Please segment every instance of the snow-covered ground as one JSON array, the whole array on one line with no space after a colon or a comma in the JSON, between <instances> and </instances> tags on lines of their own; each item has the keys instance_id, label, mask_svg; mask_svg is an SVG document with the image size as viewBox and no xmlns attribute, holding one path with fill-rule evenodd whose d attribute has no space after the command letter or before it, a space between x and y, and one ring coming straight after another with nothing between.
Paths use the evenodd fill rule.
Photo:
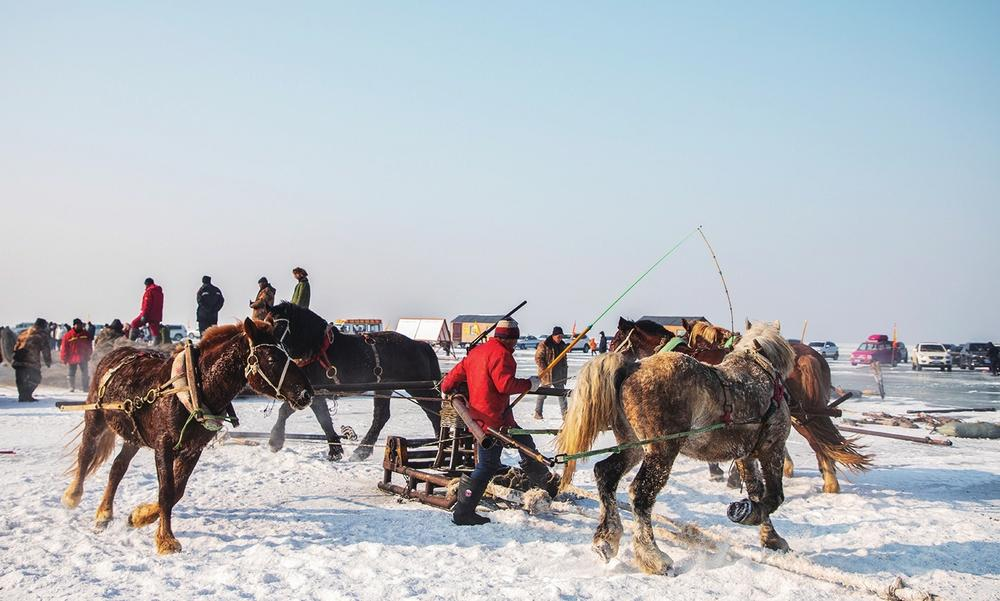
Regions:
<instances>
[{"instance_id":1,"label":"snow-covered ground","mask_svg":"<svg viewBox=\"0 0 1000 601\"><path fill-rule=\"evenodd\" d=\"M713 599L824 600L868 599L872 596L715 551L659 543L676 561L676 576L658 577L640 574L631 559L629 519L619 559L606 566L589 550L595 522L586 516L563 513L534 516L515 510L491 512L492 524L477 528L455 528L448 513L379 493L381 448L366 463L325 462L325 445L291 442L277 455L260 446L225 444L207 449L175 514L174 529L184 548L178 555L157 556L152 539L155 526L131 530L124 521L132 506L153 500L157 486L150 451L141 451L119 489L114 523L102 533L93 530L93 515L107 477L108 464L89 480L80 508L69 512L59 502L71 461L64 447L82 416L57 412L54 401L85 397L48 386L39 389L39 404L18 404L13 386L0 386L0 450L14 450L16 455L0 455L0 599L404 599ZM793 434L789 446L797 464L797 476L786 481L786 501L774 517L775 526L798 555L818 565L888 581L902 575L909 586L953 600L1000 598L1000 441L957 439L951 448L865 437L878 466L867 474L841 477L843 493L825 496L812 454L802 439ZM655 511L681 522L691 522L738 545L756 546L757 529L735 526L724 517L727 504L743 495L707 478L706 465L681 457ZM886 370L887 400L850 401L843 407L852 412L879 410L894 412L974 398L977 405L1000 406L1000 383L983 373L914 373L902 366ZM401 400L384 434L429 436L428 422L416 408ZM363 432L370 420L371 401L342 399L334 420ZM237 404L244 431L267 431L274 418L261 412L268 404L260 399ZM834 361L834 383L857 389L874 388L869 371ZM523 426L559 426L557 404L550 398L544 423L531 420L531 396L515 410ZM309 411L291 417L288 432L320 432ZM589 463L578 472L577 483L588 490L594 487ZM999 413L957 414L997 422ZM521 366L530 366L530 353L517 353ZM912 434L924 432L879 426L880 430ZM570 368L579 369L584 357L574 356ZM537 437L543 450L550 448L550 438Z\"/></svg>"}]
</instances>

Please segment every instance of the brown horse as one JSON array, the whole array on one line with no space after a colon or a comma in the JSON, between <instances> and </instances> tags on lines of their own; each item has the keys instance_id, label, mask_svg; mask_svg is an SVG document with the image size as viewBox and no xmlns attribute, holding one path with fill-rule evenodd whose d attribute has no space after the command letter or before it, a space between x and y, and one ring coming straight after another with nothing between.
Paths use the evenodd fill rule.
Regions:
<instances>
[{"instance_id":1,"label":"brown horse","mask_svg":"<svg viewBox=\"0 0 1000 601\"><path fill-rule=\"evenodd\" d=\"M132 410L96 408L86 411L72 481L61 499L67 508L77 508L82 495L84 480L106 461L114 449L117 434L124 443L111 468L108 483L96 514L96 527L105 528L112 518L114 498L117 488L131 461L141 447L153 448L159 485L158 502L139 505L129 514L129 525L139 527L161 520L155 536L158 553L172 553L182 549L171 529L172 508L184 494L186 485L204 447L215 435L233 399L247 385L259 393L290 401L298 410L307 407L312 397L312 390L305 376L295 365L274 338L269 324L248 319L241 324L215 326L207 330L197 349L194 372L200 412L190 413L183 402L192 396L182 390L190 384L185 377L183 386L165 387L164 383L176 380L176 366L185 364L180 350L172 354L126 347L113 350L99 363L89 391L88 403L138 405Z\"/></svg>"},{"instance_id":2,"label":"brown horse","mask_svg":"<svg viewBox=\"0 0 1000 601\"><path fill-rule=\"evenodd\" d=\"M781 382L793 370L794 352L774 326L756 323L717 368L676 352L660 353L638 363L628 361L621 353L608 353L591 361L580 371L572 405L556 442L559 452L572 455L590 449L600 431L609 427L620 444L642 442L617 451L595 465L594 471L601 502L601 519L593 540L593 549L606 561L617 555L622 529L615 493L621 477L639 462L643 463L629 488L635 518L634 553L643 572L661 574L668 572L673 561L655 545L650 511L661 488L666 484L678 452L703 461L735 461L745 481L749 498L732 504L727 514L735 523L760 526L760 539L765 548L787 550L787 542L775 532L769 516L783 503L782 476L783 447L790 429L789 408L783 401ZM709 427L717 428L688 437L668 439L664 436ZM562 477L563 488L570 483L576 462L569 461ZM764 469L762 475L754 460Z\"/></svg>"},{"instance_id":3,"label":"brown horse","mask_svg":"<svg viewBox=\"0 0 1000 601\"><path fill-rule=\"evenodd\" d=\"M792 413L792 425L806 440L815 453L824 482L823 491L827 493L838 493L840 489L836 473L837 462L853 471L867 470L871 463L871 456L862 454L854 439L845 438L832 421L827 408L832 386L829 366L825 359L812 348L802 344L791 344L796 355L795 368L785 384ZM723 347L731 340L738 340L740 336L704 321L694 322L683 321L683 325L688 334L688 341L692 348L689 354L708 364L718 364L731 349ZM656 352L657 342L655 327L672 336L666 329L653 322L631 322L622 318L619 323L619 329L612 341L611 348L616 349L628 338L627 353L639 360ZM794 464L786 449L785 460L785 477L793 476ZM709 465L713 475L722 473L716 466ZM739 486L739 482L731 479L731 485ZM636 334L628 335L633 330L641 330Z\"/></svg>"}]
</instances>

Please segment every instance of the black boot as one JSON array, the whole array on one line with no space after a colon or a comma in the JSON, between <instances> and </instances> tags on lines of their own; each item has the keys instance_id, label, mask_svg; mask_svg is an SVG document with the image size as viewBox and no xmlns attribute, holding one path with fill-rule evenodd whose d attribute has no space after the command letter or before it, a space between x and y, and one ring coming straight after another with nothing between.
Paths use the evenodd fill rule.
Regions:
<instances>
[{"instance_id":1,"label":"black boot","mask_svg":"<svg viewBox=\"0 0 1000 601\"><path fill-rule=\"evenodd\" d=\"M491 522L489 518L476 514L476 509L489 482L479 482L472 479L467 475L462 475L460 481L457 494L457 501L453 511L453 522L457 525L481 525Z\"/></svg>"}]
</instances>

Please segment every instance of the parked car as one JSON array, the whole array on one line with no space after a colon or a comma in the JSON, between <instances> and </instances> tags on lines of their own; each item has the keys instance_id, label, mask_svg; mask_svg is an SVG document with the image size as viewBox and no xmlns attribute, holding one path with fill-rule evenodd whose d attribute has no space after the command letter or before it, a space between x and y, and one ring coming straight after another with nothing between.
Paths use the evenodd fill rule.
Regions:
<instances>
[{"instance_id":1,"label":"parked car","mask_svg":"<svg viewBox=\"0 0 1000 601\"><path fill-rule=\"evenodd\" d=\"M939 343L919 343L915 348L912 356L911 369L917 371L927 368L937 367L942 371L952 371L952 358L943 344Z\"/></svg>"},{"instance_id":2,"label":"parked car","mask_svg":"<svg viewBox=\"0 0 1000 601\"><path fill-rule=\"evenodd\" d=\"M828 341L824 342L812 342L808 344L825 358L831 358L835 360L839 359L839 347L833 342Z\"/></svg>"},{"instance_id":3,"label":"parked car","mask_svg":"<svg viewBox=\"0 0 1000 601\"><path fill-rule=\"evenodd\" d=\"M949 344L945 343L943 345L947 350L951 358L952 366L958 366L960 361L961 345L953 344Z\"/></svg>"},{"instance_id":4,"label":"parked car","mask_svg":"<svg viewBox=\"0 0 1000 601\"><path fill-rule=\"evenodd\" d=\"M900 341L896 341L895 346L897 358L897 362L904 363L909 362L909 351L904 342Z\"/></svg>"},{"instance_id":5,"label":"parked car","mask_svg":"<svg viewBox=\"0 0 1000 601\"><path fill-rule=\"evenodd\" d=\"M537 347L543 340L531 335L527 335L519 337L515 348L522 350L529 349L536 349Z\"/></svg>"},{"instance_id":6,"label":"parked car","mask_svg":"<svg viewBox=\"0 0 1000 601\"><path fill-rule=\"evenodd\" d=\"M19 335L33 325L33 322L22 322L17 324L11 328L15 334Z\"/></svg>"},{"instance_id":7,"label":"parked car","mask_svg":"<svg viewBox=\"0 0 1000 601\"><path fill-rule=\"evenodd\" d=\"M859 345L858 349L851 353L851 365L869 364L874 361L895 366L899 361L901 345L897 343L896 350L893 349L893 344L885 334L873 334L868 337L867 341Z\"/></svg>"},{"instance_id":8,"label":"parked car","mask_svg":"<svg viewBox=\"0 0 1000 601\"><path fill-rule=\"evenodd\" d=\"M986 354L987 350L987 343L973 343L969 342L962 345L959 352L959 368L964 369L973 370L978 367L990 367L990 361Z\"/></svg>"},{"instance_id":9,"label":"parked car","mask_svg":"<svg viewBox=\"0 0 1000 601\"><path fill-rule=\"evenodd\" d=\"M185 325L171 324L163 324L159 327L168 331L170 338L173 342L179 342L189 335Z\"/></svg>"}]
</instances>

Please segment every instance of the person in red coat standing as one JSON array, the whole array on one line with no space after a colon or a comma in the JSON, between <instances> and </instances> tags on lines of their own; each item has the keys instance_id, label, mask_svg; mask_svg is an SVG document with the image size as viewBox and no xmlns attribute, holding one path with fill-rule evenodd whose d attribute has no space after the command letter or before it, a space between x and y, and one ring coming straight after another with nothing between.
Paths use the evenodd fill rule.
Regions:
<instances>
[{"instance_id":1,"label":"person in red coat standing","mask_svg":"<svg viewBox=\"0 0 1000 601\"><path fill-rule=\"evenodd\" d=\"M153 278L145 278L145 290L143 296L140 314L130 323L130 338L134 340L138 337L138 329L143 323L147 325L154 340L158 339L162 319L163 303L163 295L162 288L154 282Z\"/></svg>"},{"instance_id":2,"label":"person in red coat standing","mask_svg":"<svg viewBox=\"0 0 1000 601\"><path fill-rule=\"evenodd\" d=\"M502 320L497 325L494 338L475 348L441 381L440 388L444 396L460 390L463 384L467 385L469 413L474 421L485 430L492 428L499 431L517 426L510 405L510 395L530 392L538 388L540 381L536 376L526 379L516 378L516 363L512 354L519 335L518 324L513 320ZM490 522L489 518L476 514L475 510L491 479L501 466L502 445L488 437L479 443L477 464L471 475L463 475L459 484L458 499L453 512L453 522L458 525L480 525ZM546 467L520 450L522 468L534 486L548 488L554 478ZM518 442L531 449L537 448L529 435L510 435Z\"/></svg>"},{"instance_id":3,"label":"person in red coat standing","mask_svg":"<svg viewBox=\"0 0 1000 601\"><path fill-rule=\"evenodd\" d=\"M81 390L87 391L89 387L89 379L88 364L93 350L91 337L81 319L74 319L72 328L68 330L61 340L60 353L60 361L69 366L68 381L70 390L74 392L75 375L78 368L80 372Z\"/></svg>"}]
</instances>

